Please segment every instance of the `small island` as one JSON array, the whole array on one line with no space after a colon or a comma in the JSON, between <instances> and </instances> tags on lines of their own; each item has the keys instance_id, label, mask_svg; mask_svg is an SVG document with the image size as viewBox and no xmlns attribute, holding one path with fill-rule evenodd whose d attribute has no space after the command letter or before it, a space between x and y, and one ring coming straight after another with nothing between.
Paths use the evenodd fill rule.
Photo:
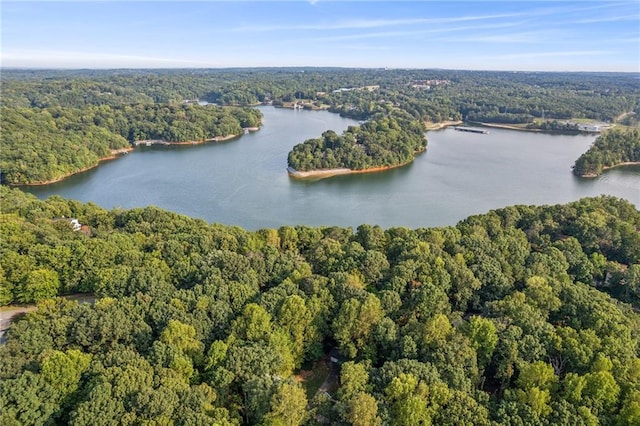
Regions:
<instances>
[{"instance_id":1,"label":"small island","mask_svg":"<svg viewBox=\"0 0 640 426\"><path fill-rule=\"evenodd\" d=\"M398 111L386 116L377 116L359 126L350 126L341 136L330 130L323 133L321 138L311 139L295 146L288 154L288 172L292 178L323 178L337 175L378 172L403 166L412 162L416 156L426 150L427 143L424 126L421 122L414 120Z\"/></svg>"},{"instance_id":2,"label":"small island","mask_svg":"<svg viewBox=\"0 0 640 426\"><path fill-rule=\"evenodd\" d=\"M617 129L609 131L599 136L589 150L583 154L577 159L573 168L573 172L576 176L585 177L597 177L605 170L619 166L640 164L640 129L634 128L625 130L621 129Z\"/></svg>"}]
</instances>

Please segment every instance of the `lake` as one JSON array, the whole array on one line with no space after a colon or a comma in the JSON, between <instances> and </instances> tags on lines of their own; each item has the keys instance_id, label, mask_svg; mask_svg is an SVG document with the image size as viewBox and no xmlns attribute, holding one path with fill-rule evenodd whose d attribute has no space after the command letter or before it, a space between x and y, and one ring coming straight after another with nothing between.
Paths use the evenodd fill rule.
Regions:
<instances>
[{"instance_id":1,"label":"lake","mask_svg":"<svg viewBox=\"0 0 640 426\"><path fill-rule=\"evenodd\" d=\"M428 149L410 165L382 173L341 176L315 181L294 181L286 173L288 151L296 144L330 129L340 132L356 122L325 111L291 110L260 106L265 117L261 130L225 143L188 146L142 147L119 159L103 163L97 168L52 185L22 188L43 199L54 194L87 202L91 201L106 208L130 208L152 205L212 222L240 226L250 230L300 224L315 226L332 225L357 227L361 223L378 224L383 227L404 226L412 228L451 225L468 216L515 204L551 204L568 202L587 196L606 194L624 198L640 207L640 167L635 166L613 169L596 179L583 179L573 176L570 168L579 155L588 149L596 136L580 135L557 135L490 129L490 134L466 133L448 129L428 133Z\"/></svg>"}]
</instances>

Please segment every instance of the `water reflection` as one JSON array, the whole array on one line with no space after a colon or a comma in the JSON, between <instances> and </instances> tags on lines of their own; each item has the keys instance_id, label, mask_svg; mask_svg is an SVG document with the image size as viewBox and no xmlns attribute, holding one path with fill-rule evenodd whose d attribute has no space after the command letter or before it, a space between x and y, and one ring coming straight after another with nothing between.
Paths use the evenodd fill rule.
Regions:
<instances>
[{"instance_id":1,"label":"water reflection","mask_svg":"<svg viewBox=\"0 0 640 426\"><path fill-rule=\"evenodd\" d=\"M594 136L549 135L508 131L496 129L485 135L444 130L428 133L429 149L408 166L381 173L341 176L313 181L290 179L286 172L287 153L293 145L330 129L340 132L356 122L326 112L294 111L263 106L264 126L260 131L226 143L189 146L143 147L119 159L101 164L98 168L49 186L25 188L42 198L55 194L84 201L91 201L107 208L119 207L128 208L153 205L213 222L237 225L250 229L291 224L356 226L362 223L379 224L384 227L399 226L418 227L452 225L469 215L515 204L550 204L567 202L586 196L608 194L625 198L640 207L640 166L611 169L598 179L579 179L572 175L570 167L578 156L593 142Z\"/></svg>"}]
</instances>

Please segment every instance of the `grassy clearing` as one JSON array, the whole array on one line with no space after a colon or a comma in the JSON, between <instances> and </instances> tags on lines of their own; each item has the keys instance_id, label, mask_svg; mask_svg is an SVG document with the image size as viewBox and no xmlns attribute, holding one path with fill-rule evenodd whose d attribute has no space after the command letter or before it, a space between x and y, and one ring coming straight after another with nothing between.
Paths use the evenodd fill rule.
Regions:
<instances>
[{"instance_id":1,"label":"grassy clearing","mask_svg":"<svg viewBox=\"0 0 640 426\"><path fill-rule=\"evenodd\" d=\"M311 368L307 370L300 370L295 379L301 382L306 391L308 400L311 400L315 395L326 378L329 373L328 359L322 358L311 365Z\"/></svg>"}]
</instances>

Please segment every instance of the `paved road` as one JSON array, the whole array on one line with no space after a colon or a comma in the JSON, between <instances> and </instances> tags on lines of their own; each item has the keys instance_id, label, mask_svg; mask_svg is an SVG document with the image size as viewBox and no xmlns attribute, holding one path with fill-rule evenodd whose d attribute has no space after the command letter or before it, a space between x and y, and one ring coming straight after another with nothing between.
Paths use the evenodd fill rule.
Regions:
<instances>
[{"instance_id":1,"label":"paved road","mask_svg":"<svg viewBox=\"0 0 640 426\"><path fill-rule=\"evenodd\" d=\"M29 312L33 311L37 308L32 305L28 305L24 306L13 306L0 308L0 344L4 343L5 338L4 336L5 332L9 327L11 323L12 319L18 315Z\"/></svg>"},{"instance_id":2,"label":"paved road","mask_svg":"<svg viewBox=\"0 0 640 426\"><path fill-rule=\"evenodd\" d=\"M33 311L37 309L36 305L12 305L10 306L0 307L0 344L4 343L5 339L5 333L14 318L18 315ZM81 303L93 303L95 300L95 296L88 294L74 294L64 296L62 297L68 300L75 300Z\"/></svg>"}]
</instances>

